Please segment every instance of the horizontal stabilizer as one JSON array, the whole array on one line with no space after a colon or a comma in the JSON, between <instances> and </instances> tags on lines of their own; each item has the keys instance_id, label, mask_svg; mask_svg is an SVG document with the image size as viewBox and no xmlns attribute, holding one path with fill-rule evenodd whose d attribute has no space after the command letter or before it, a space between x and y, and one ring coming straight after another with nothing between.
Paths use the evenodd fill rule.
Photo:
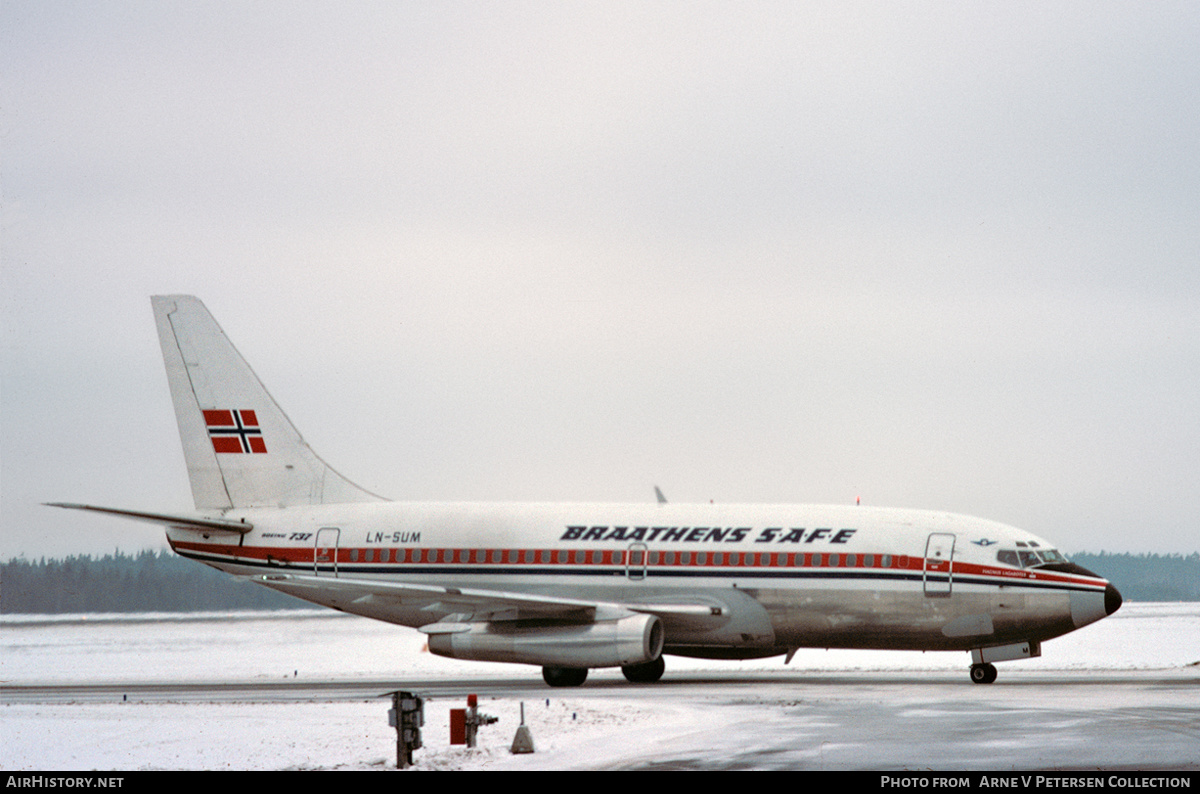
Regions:
<instances>
[{"instance_id":1,"label":"horizontal stabilizer","mask_svg":"<svg viewBox=\"0 0 1200 794\"><path fill-rule=\"evenodd\" d=\"M48 506L91 511L178 528L212 531L230 532L240 534L248 533L254 526L248 522L201 516L188 516L147 512L69 503L44 503Z\"/></svg>"}]
</instances>

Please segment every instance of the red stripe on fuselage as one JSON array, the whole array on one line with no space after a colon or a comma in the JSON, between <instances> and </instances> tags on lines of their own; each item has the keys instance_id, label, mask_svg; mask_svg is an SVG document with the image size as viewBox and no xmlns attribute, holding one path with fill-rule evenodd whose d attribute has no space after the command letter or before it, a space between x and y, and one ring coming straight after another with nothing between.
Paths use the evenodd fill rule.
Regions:
<instances>
[{"instance_id":1,"label":"red stripe on fuselage","mask_svg":"<svg viewBox=\"0 0 1200 794\"><path fill-rule=\"evenodd\" d=\"M373 564L378 565L561 566L565 567L620 566L643 567L640 561L629 563L626 550L568 549L500 549L424 547L339 547L337 551L337 565ZM924 558L902 555L832 553L708 551L670 551L643 551L647 556L646 569L668 570L706 568L715 572L735 569L792 570L920 571L927 570ZM174 540L170 544L178 551L226 557L232 562L310 566L314 564L314 547L276 547L197 543ZM1008 569L991 565L954 561L952 575L979 577L994 580L996 584L1032 582L1103 588L1104 580L1036 570ZM949 564L942 560L930 560L928 566L930 572L945 573Z\"/></svg>"}]
</instances>

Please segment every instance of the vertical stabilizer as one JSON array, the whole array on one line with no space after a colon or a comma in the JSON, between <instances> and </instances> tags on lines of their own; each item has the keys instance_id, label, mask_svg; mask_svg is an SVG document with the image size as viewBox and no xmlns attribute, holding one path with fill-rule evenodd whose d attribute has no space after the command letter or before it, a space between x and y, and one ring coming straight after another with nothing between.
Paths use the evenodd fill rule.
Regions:
<instances>
[{"instance_id":1,"label":"vertical stabilizer","mask_svg":"<svg viewBox=\"0 0 1200 794\"><path fill-rule=\"evenodd\" d=\"M191 296L152 296L152 303L196 508L273 507L383 500L345 479L318 457L309 447L199 299Z\"/></svg>"}]
</instances>

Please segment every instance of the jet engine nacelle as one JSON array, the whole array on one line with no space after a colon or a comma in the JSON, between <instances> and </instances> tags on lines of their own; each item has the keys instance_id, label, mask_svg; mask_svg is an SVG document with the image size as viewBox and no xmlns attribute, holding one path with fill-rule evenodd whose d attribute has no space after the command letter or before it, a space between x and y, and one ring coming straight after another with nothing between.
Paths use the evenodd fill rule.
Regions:
<instances>
[{"instance_id":1,"label":"jet engine nacelle","mask_svg":"<svg viewBox=\"0 0 1200 794\"><path fill-rule=\"evenodd\" d=\"M466 660L517 663L572 668L612 667L640 664L659 658L665 638L662 626L656 615L635 614L620 619L571 624L543 621L504 621L426 626L421 629L429 634L428 649L437 655Z\"/></svg>"}]
</instances>

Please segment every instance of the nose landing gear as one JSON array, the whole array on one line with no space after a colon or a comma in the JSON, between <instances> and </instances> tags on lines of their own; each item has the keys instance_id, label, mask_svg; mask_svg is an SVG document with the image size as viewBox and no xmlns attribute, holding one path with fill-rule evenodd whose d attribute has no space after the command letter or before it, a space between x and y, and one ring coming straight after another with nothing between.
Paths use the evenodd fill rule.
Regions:
<instances>
[{"instance_id":1,"label":"nose landing gear","mask_svg":"<svg viewBox=\"0 0 1200 794\"><path fill-rule=\"evenodd\" d=\"M999 646L988 646L971 649L972 665L970 669L970 676L973 683L980 684L990 684L996 680L997 672L993 662L1035 658L1041 656L1040 642L1031 640Z\"/></svg>"},{"instance_id":2,"label":"nose landing gear","mask_svg":"<svg viewBox=\"0 0 1200 794\"><path fill-rule=\"evenodd\" d=\"M980 684L989 684L994 682L997 677L997 671L995 666L989 663L983 663L979 664L973 664L970 669L970 676L973 683Z\"/></svg>"}]
</instances>

